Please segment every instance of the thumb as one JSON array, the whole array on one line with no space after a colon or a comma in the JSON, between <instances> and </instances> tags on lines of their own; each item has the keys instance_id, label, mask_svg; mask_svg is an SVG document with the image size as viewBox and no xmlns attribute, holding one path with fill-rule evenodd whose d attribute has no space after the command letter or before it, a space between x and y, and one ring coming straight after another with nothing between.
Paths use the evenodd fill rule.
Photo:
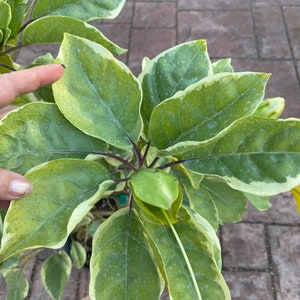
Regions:
<instances>
[{"instance_id":1,"label":"thumb","mask_svg":"<svg viewBox=\"0 0 300 300\"><path fill-rule=\"evenodd\" d=\"M15 200L21 198L26 195L32 191L32 186L28 180L19 174L14 172L2 169L0 169L0 200L8 200L6 201Z\"/></svg>"}]
</instances>

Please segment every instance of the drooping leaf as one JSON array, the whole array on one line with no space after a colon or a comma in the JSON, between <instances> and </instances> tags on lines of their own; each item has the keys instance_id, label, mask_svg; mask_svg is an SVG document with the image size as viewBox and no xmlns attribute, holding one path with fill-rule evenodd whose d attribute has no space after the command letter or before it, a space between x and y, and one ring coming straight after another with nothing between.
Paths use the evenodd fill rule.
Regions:
<instances>
[{"instance_id":1,"label":"drooping leaf","mask_svg":"<svg viewBox=\"0 0 300 300\"><path fill-rule=\"evenodd\" d=\"M20 263L21 259L20 260L20 255L17 255L13 256L8 259L0 264L0 273L5 275L6 274L12 270L16 268L17 268Z\"/></svg>"},{"instance_id":2,"label":"drooping leaf","mask_svg":"<svg viewBox=\"0 0 300 300\"><path fill-rule=\"evenodd\" d=\"M173 225L180 241L176 238L170 227L157 225L152 223L144 222L144 224L147 234L152 241L155 248L155 252L161 257L163 269L162 272L164 274L169 293L174 300L191 299L198 299L192 276L183 255L183 250L188 259L199 290L203 300L221 300L230 299L229 290L221 274L220 267L220 246L214 231L206 221L198 215L196 219L193 214L186 209L183 209L183 213L181 221ZM179 247L181 243L183 249Z\"/></svg>"},{"instance_id":3,"label":"drooping leaf","mask_svg":"<svg viewBox=\"0 0 300 300\"><path fill-rule=\"evenodd\" d=\"M220 222L217 208L213 200L210 196L202 187L202 186L196 189L192 187L191 187L190 183L186 180L184 180L183 184L185 193L189 201L189 207L190 207L205 219L212 227L215 231L218 229L219 223Z\"/></svg>"},{"instance_id":4,"label":"drooping leaf","mask_svg":"<svg viewBox=\"0 0 300 300\"><path fill-rule=\"evenodd\" d=\"M202 174L220 176L233 188L241 191L263 196L271 196L291 189L300 183L300 121L295 119L279 120L249 117L238 120L220 134L211 140L203 142L183 142L161 152L173 156L182 161L187 168Z\"/></svg>"},{"instance_id":5,"label":"drooping leaf","mask_svg":"<svg viewBox=\"0 0 300 300\"><path fill-rule=\"evenodd\" d=\"M61 43L65 32L81 37L85 38L100 44L106 48L114 54L119 55L125 52L126 50L121 48L108 39L96 28L91 25L80 20L69 17L63 16L48 16L36 20L28 25L25 29L23 33L23 44L26 45L32 44L55 43Z\"/></svg>"},{"instance_id":6,"label":"drooping leaf","mask_svg":"<svg viewBox=\"0 0 300 300\"><path fill-rule=\"evenodd\" d=\"M119 14L125 3L125 0L63 0L65 1L57 0L50 1L37 1L34 9L32 17L35 19L47 15L57 15L68 16L76 18L85 21L90 21L96 19L110 19L114 18Z\"/></svg>"},{"instance_id":7,"label":"drooping leaf","mask_svg":"<svg viewBox=\"0 0 300 300\"><path fill-rule=\"evenodd\" d=\"M139 218L135 209L123 208L116 212L100 226L93 238L93 247L90 268L91 274L90 291L90 296L92 300L128 299L138 299L152 300L159 299L162 291L162 284L159 273L154 264L151 254L151 250L145 235L142 223Z\"/></svg>"},{"instance_id":8,"label":"drooping leaf","mask_svg":"<svg viewBox=\"0 0 300 300\"><path fill-rule=\"evenodd\" d=\"M265 197L257 195L249 194L250 193L245 193L246 198L247 198L256 209L262 211L269 209L271 206L270 199L269 197Z\"/></svg>"},{"instance_id":9,"label":"drooping leaf","mask_svg":"<svg viewBox=\"0 0 300 300\"><path fill-rule=\"evenodd\" d=\"M45 289L52 299L57 300L61 300L66 285L69 279L71 272L72 263L70 258L65 252L61 251L58 253L54 253L49 257L45 261L42 266L41 273L41 277L43 285Z\"/></svg>"},{"instance_id":10,"label":"drooping leaf","mask_svg":"<svg viewBox=\"0 0 300 300\"><path fill-rule=\"evenodd\" d=\"M242 220L242 216L246 209L246 200L244 194L241 192L233 189L225 182L219 178L213 177L205 176L201 182L201 185L199 190L201 197L206 198L210 198L213 202L216 208L217 208L219 221L220 223L225 222L231 223L232 222L237 222ZM201 212L195 209L201 216ZM191 200L195 206L195 201Z\"/></svg>"},{"instance_id":11,"label":"drooping leaf","mask_svg":"<svg viewBox=\"0 0 300 300\"><path fill-rule=\"evenodd\" d=\"M53 85L53 89L55 100L58 106L67 119L73 124L89 135L99 138L107 142L116 147L127 150L132 148L132 141L137 142L142 128L142 124L140 115L141 89L138 81L124 64L115 59L109 51L100 45L85 39L66 34L64 39L57 59L67 67L62 78Z\"/></svg>"},{"instance_id":12,"label":"drooping leaf","mask_svg":"<svg viewBox=\"0 0 300 300\"><path fill-rule=\"evenodd\" d=\"M3 235L1 243L0 258L0 262L15 254L28 249L33 249L38 247L59 248L65 244L67 237L93 206L102 197L104 193L112 183L110 176L107 170L96 162L74 159L61 159L45 163L34 168L27 173L26 178L33 184L33 192L19 201L15 201L11 204L4 221Z\"/></svg>"},{"instance_id":13,"label":"drooping leaf","mask_svg":"<svg viewBox=\"0 0 300 300\"><path fill-rule=\"evenodd\" d=\"M231 65L231 58L225 58L217 61L212 64L213 69L213 73L216 74L226 72L233 73L234 71L233 67Z\"/></svg>"},{"instance_id":14,"label":"drooping leaf","mask_svg":"<svg viewBox=\"0 0 300 300\"><path fill-rule=\"evenodd\" d=\"M260 104L257 109L254 113L253 115L255 116L267 118L271 118L275 119L279 117L282 113L284 109L285 105L285 99L281 97L277 97L273 98L270 98L266 99L262 102Z\"/></svg>"},{"instance_id":15,"label":"drooping leaf","mask_svg":"<svg viewBox=\"0 0 300 300\"><path fill-rule=\"evenodd\" d=\"M41 163L58 158L67 157L84 158L88 153L105 150L105 144L99 140L87 136L68 122L59 111L55 104L37 102L28 104L12 112L0 121L0 166L23 174L33 167Z\"/></svg>"},{"instance_id":16,"label":"drooping leaf","mask_svg":"<svg viewBox=\"0 0 300 300\"><path fill-rule=\"evenodd\" d=\"M294 197L298 211L299 215L300 213L300 185L299 185L295 187L291 190L291 191Z\"/></svg>"},{"instance_id":17,"label":"drooping leaf","mask_svg":"<svg viewBox=\"0 0 300 300\"><path fill-rule=\"evenodd\" d=\"M251 114L256 110L259 104L263 99L265 87L269 74L246 72L240 73L223 73L207 77L195 84L188 87L185 91L178 93L173 97L164 101L154 108L150 121L149 128L149 136L154 146L162 149L180 142L187 141L203 141L211 138L240 118Z\"/></svg>"},{"instance_id":18,"label":"drooping leaf","mask_svg":"<svg viewBox=\"0 0 300 300\"><path fill-rule=\"evenodd\" d=\"M24 270L22 269L17 268L11 270L7 273L5 274L5 278L6 284L8 288L8 293L6 297L6 300L21 300L25 298L28 294L29 290L29 284L27 279L24 274Z\"/></svg>"},{"instance_id":19,"label":"drooping leaf","mask_svg":"<svg viewBox=\"0 0 300 300\"><path fill-rule=\"evenodd\" d=\"M208 56L206 41L202 40L195 41L184 43L169 49L147 62L139 78L141 82L143 90L143 99L141 111L145 122L145 128L147 133L148 124L153 108L162 101L174 95L178 91L183 90L190 85L207 76L212 74L212 68L210 60Z\"/></svg>"},{"instance_id":20,"label":"drooping leaf","mask_svg":"<svg viewBox=\"0 0 300 300\"><path fill-rule=\"evenodd\" d=\"M73 239L71 243L70 253L73 263L76 267L76 268L80 269L84 266L86 259L86 251L82 244L74 240Z\"/></svg>"}]
</instances>

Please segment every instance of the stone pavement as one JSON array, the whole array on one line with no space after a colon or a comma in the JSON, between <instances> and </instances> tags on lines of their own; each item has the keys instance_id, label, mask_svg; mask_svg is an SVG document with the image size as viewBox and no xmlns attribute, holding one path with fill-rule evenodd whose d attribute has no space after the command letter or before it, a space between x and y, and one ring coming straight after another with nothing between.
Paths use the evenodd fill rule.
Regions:
<instances>
[{"instance_id":1,"label":"stone pavement","mask_svg":"<svg viewBox=\"0 0 300 300\"><path fill-rule=\"evenodd\" d=\"M117 19L109 21L93 23L106 35L129 52L120 58L138 75L141 69L141 61L144 56L151 58L160 52L178 43L196 39L207 39L210 56L215 59L227 57L231 57L235 70L245 70L269 72L273 74L269 82L266 97L283 96L286 100L286 109L282 117L300 117L300 0L172 0L156 1L128 0L123 11ZM219 230L223 252L224 276L229 286L234 300L300 300L300 219L290 193L272 197L272 208L265 212L258 212L250 204L242 222L234 224L226 224ZM88 295L88 272L74 270L63 299L78 300ZM39 268L44 258L43 254L28 268L28 275L31 281L30 300L49 299L41 286L39 279ZM28 52L22 59L31 59L34 52Z\"/></svg>"}]
</instances>

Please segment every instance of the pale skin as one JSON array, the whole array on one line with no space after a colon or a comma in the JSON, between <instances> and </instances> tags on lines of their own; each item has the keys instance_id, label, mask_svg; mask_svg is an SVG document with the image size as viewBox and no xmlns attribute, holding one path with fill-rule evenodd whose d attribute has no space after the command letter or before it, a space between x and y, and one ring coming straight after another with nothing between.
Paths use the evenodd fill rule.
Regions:
<instances>
[{"instance_id":1,"label":"pale skin","mask_svg":"<svg viewBox=\"0 0 300 300\"><path fill-rule=\"evenodd\" d=\"M52 83L60 79L63 74L64 66L57 64L53 64L49 65L46 65L0 75L0 119L2 119L7 113L16 108L10 104L16 97L33 91L41 87ZM32 191L32 186L23 176L17 173L0 168L0 208L7 209L11 200L16 200L21 198L28 194Z\"/></svg>"}]
</instances>

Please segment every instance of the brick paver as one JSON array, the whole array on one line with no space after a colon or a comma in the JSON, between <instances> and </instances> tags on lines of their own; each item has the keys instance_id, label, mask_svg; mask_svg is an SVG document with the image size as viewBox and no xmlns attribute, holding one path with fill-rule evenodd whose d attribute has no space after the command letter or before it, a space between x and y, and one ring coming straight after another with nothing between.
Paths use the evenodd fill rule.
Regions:
<instances>
[{"instance_id":1,"label":"brick paver","mask_svg":"<svg viewBox=\"0 0 300 300\"><path fill-rule=\"evenodd\" d=\"M152 58L160 52L178 43L195 39L207 39L209 52L213 59L224 57L232 57L232 64L236 70L247 70L273 73L266 91L266 97L283 96L286 100L286 109L283 117L300 117L300 0L140 0L128 0L118 19L92 23L115 42L129 51L119 58L128 65L137 76L141 69L141 61L144 56ZM219 233L223 251L224 276L230 288L233 300L295 300L300 299L300 219L290 193L285 194L272 198L272 208L265 212L259 212L250 205L241 223L225 224ZM88 293L89 273L84 270L80 271L73 269L72 278L65 292L64 299L75 300L83 299ZM44 257L40 256L27 271L31 281L30 300L49 299L42 288L39 279L39 269ZM38 53L33 52L33 47L26 50L20 60L30 62ZM0 280L0 299L5 293L5 288ZM57 53L57 48L50 48L53 54ZM42 50L47 49L43 45ZM165 295L163 299L169 299Z\"/></svg>"}]
</instances>

